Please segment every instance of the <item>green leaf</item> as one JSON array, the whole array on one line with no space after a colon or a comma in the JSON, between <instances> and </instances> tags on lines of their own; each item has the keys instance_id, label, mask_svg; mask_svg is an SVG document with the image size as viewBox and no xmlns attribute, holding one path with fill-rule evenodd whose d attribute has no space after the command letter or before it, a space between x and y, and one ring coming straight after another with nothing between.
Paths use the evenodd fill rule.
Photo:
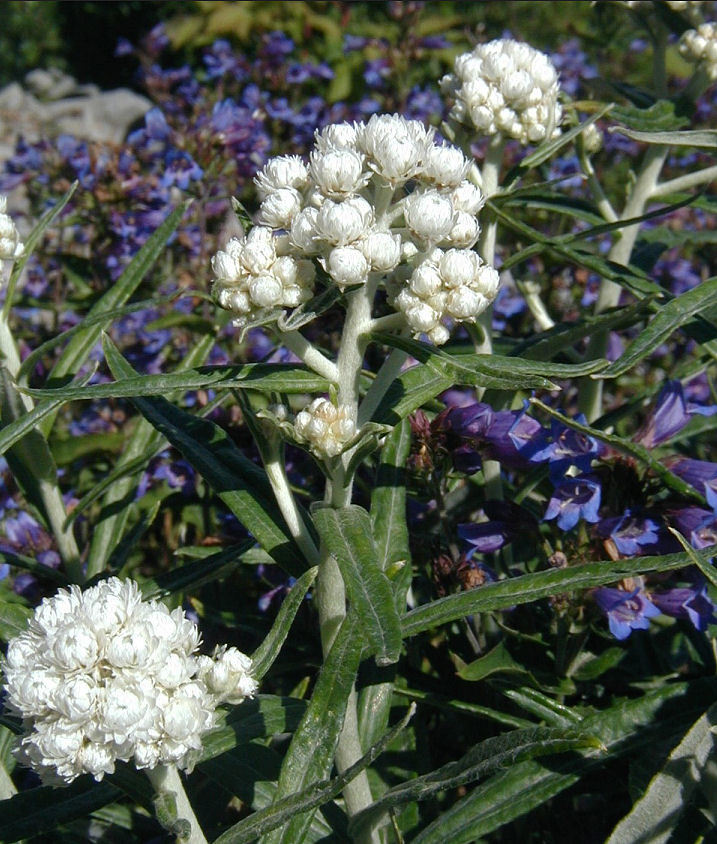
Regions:
<instances>
[{"instance_id":1,"label":"green leaf","mask_svg":"<svg viewBox=\"0 0 717 844\"><path fill-rule=\"evenodd\" d=\"M261 694L252 699L244 701L241 705L234 707L219 723L216 728L203 737L203 745L199 763L214 758L254 739L261 739L296 730L307 709L306 701L292 698Z\"/></svg>"},{"instance_id":2,"label":"green leaf","mask_svg":"<svg viewBox=\"0 0 717 844\"><path fill-rule=\"evenodd\" d=\"M627 454L641 462L651 471L664 482L666 486L683 496L695 499L701 503L705 503L704 497L699 493L695 489L665 467L661 461L653 457L649 449L642 445L612 434L608 434L601 430L581 423L562 414L537 399L531 398L530 402L566 426L608 444L621 453Z\"/></svg>"},{"instance_id":3,"label":"green leaf","mask_svg":"<svg viewBox=\"0 0 717 844\"><path fill-rule=\"evenodd\" d=\"M664 304L652 320L620 357L595 377L612 378L619 376L630 369L668 339L674 331L684 326L688 319L717 306L717 275L669 302Z\"/></svg>"},{"instance_id":4,"label":"green leaf","mask_svg":"<svg viewBox=\"0 0 717 844\"><path fill-rule=\"evenodd\" d=\"M435 372L423 365L418 365L410 368L401 373L391 384L373 415L372 420L380 423L397 424L408 415L429 402L454 384L452 375Z\"/></svg>"},{"instance_id":5,"label":"green leaf","mask_svg":"<svg viewBox=\"0 0 717 844\"><path fill-rule=\"evenodd\" d=\"M24 240L24 250L22 256L14 263L8 283L0 318L7 323L14 299L14 294L17 283L28 261L44 233L60 214L74 194L80 182L74 181L62 198L45 213Z\"/></svg>"},{"instance_id":6,"label":"green leaf","mask_svg":"<svg viewBox=\"0 0 717 844\"><path fill-rule=\"evenodd\" d=\"M640 108L633 106L614 105L611 110L610 117L628 129L644 132L656 132L662 130L674 130L689 124L689 120L683 116L677 115L675 111L675 102L668 100L660 100L645 108ZM623 131L618 127L611 127L609 131Z\"/></svg>"},{"instance_id":7,"label":"green leaf","mask_svg":"<svg viewBox=\"0 0 717 844\"><path fill-rule=\"evenodd\" d=\"M308 590L313 583L318 572L318 567L313 567L304 573L293 585L284 600L270 631L252 656L252 675L258 682L264 677L280 652L282 646L287 637L296 614Z\"/></svg>"},{"instance_id":8,"label":"green leaf","mask_svg":"<svg viewBox=\"0 0 717 844\"><path fill-rule=\"evenodd\" d=\"M668 526L669 531L679 542L692 562L700 571L703 575L713 586L717 587L717 573L710 561L704 560L701 556L696 553L694 549L681 533L673 527Z\"/></svg>"},{"instance_id":9,"label":"green leaf","mask_svg":"<svg viewBox=\"0 0 717 844\"><path fill-rule=\"evenodd\" d=\"M47 832L50 837L46 840L52 840L58 825L83 817L121 798L122 792L108 782L95 783L89 776L83 776L65 788L40 787L21 792L0 803L0 840L6 844L26 838L32 838Z\"/></svg>"},{"instance_id":10,"label":"green leaf","mask_svg":"<svg viewBox=\"0 0 717 844\"><path fill-rule=\"evenodd\" d=\"M65 403L63 399L46 399L41 401L31 410L25 412L15 420L3 426L0 430L0 454L4 454L7 450L11 448L30 432L36 429L39 422L52 415Z\"/></svg>"},{"instance_id":11,"label":"green leaf","mask_svg":"<svg viewBox=\"0 0 717 844\"><path fill-rule=\"evenodd\" d=\"M482 719L488 719L507 726L518 728L535 726L534 722L496 709L456 699L448 699L436 694L432 694L421 690L396 686L394 690L395 695L419 702L425 705L453 714L459 713Z\"/></svg>"},{"instance_id":12,"label":"green leaf","mask_svg":"<svg viewBox=\"0 0 717 844\"><path fill-rule=\"evenodd\" d=\"M364 755L339 776L329 781L324 781L313 784L299 792L277 800L271 806L256 812L248 818L239 822L215 840L214 844L248 844L274 829L289 821L298 814L317 808L339 794L348 783L364 770L371 765L405 727L415 711L413 704L407 715Z\"/></svg>"},{"instance_id":13,"label":"green leaf","mask_svg":"<svg viewBox=\"0 0 717 844\"><path fill-rule=\"evenodd\" d=\"M289 312L283 311L277 321L278 328L283 332L296 331L330 309L341 299L343 294L336 285L332 284L311 299Z\"/></svg>"},{"instance_id":14,"label":"green leaf","mask_svg":"<svg viewBox=\"0 0 717 844\"><path fill-rule=\"evenodd\" d=\"M527 687L517 689L506 689L504 694L525 711L545 721L549 725L560 727L574 726L582 722L582 718L569 707L559 703L538 690Z\"/></svg>"},{"instance_id":15,"label":"green leaf","mask_svg":"<svg viewBox=\"0 0 717 844\"><path fill-rule=\"evenodd\" d=\"M33 558L21 554L17 554L6 550L0 550L0 561L20 569L30 572L39 578L48 580L60 586L67 586L69 582L65 573L59 570L38 562Z\"/></svg>"},{"instance_id":16,"label":"green leaf","mask_svg":"<svg viewBox=\"0 0 717 844\"><path fill-rule=\"evenodd\" d=\"M529 674L525 667L515 660L508 650L504 642L500 642L489 652L461 668L457 673L461 679L472 682L477 682L492 674L506 672L510 673Z\"/></svg>"},{"instance_id":17,"label":"green leaf","mask_svg":"<svg viewBox=\"0 0 717 844\"><path fill-rule=\"evenodd\" d=\"M371 509L372 531L376 544L378 565L382 571L386 571L398 563L408 564L411 558L406 513L406 473L405 464L410 452L411 440L411 430L409 422L405 419L386 437L371 494Z\"/></svg>"},{"instance_id":18,"label":"green leaf","mask_svg":"<svg viewBox=\"0 0 717 844\"><path fill-rule=\"evenodd\" d=\"M297 577L306 569L301 552L291 536L275 501L273 492L265 474L238 450L227 433L211 421L198 419L161 398L134 398L134 403L147 420L173 445L177 448L214 489L224 502L253 535L262 547L287 571ZM127 377L135 373L107 337L105 344L105 353L110 367L115 377Z\"/></svg>"},{"instance_id":19,"label":"green leaf","mask_svg":"<svg viewBox=\"0 0 717 844\"><path fill-rule=\"evenodd\" d=\"M355 678L363 647L356 615L351 611L343 622L323 665L306 712L295 733L283 762L277 793L277 801L327 777L331 770L335 750L343 724L347 703ZM311 819L311 812L296 816L280 830L269 833L264 844L301 844Z\"/></svg>"},{"instance_id":20,"label":"green leaf","mask_svg":"<svg viewBox=\"0 0 717 844\"><path fill-rule=\"evenodd\" d=\"M15 637L26 630L29 619L33 616L32 610L18 603L0 600L0 639L6 642Z\"/></svg>"},{"instance_id":21,"label":"green leaf","mask_svg":"<svg viewBox=\"0 0 717 844\"><path fill-rule=\"evenodd\" d=\"M701 778L702 770L713 752L714 739L712 730L717 720L717 704L713 704L710 709L695 722L671 754L663 768L651 781L646 791L634 805L629 813L615 827L605 844L667 844Z\"/></svg>"},{"instance_id":22,"label":"green leaf","mask_svg":"<svg viewBox=\"0 0 717 844\"><path fill-rule=\"evenodd\" d=\"M170 392L181 392L204 389L249 389L265 393L280 392L290 394L301 393L324 392L328 389L328 382L308 369L295 364L258 364L206 366L165 374L149 375L136 375L111 382L84 387L71 386L51 389L26 388L22 391L41 399L60 399L67 401L78 399L94 400L100 398L166 395Z\"/></svg>"},{"instance_id":23,"label":"green leaf","mask_svg":"<svg viewBox=\"0 0 717 844\"><path fill-rule=\"evenodd\" d=\"M635 699L621 701L582 719L580 730L586 733L599 736L608 752L578 751L565 760L557 759L546 766L537 761L521 762L478 786L466 797L458 801L412 840L412 844L470 844L546 802L575 783L584 775L612 759L629 754L636 756L641 750L651 747L657 739L678 731L684 733L684 725L688 724L713 701L717 692L717 684L712 680L707 682L664 685Z\"/></svg>"},{"instance_id":24,"label":"green leaf","mask_svg":"<svg viewBox=\"0 0 717 844\"><path fill-rule=\"evenodd\" d=\"M659 556L648 556L625 560L591 562L564 569L551 569L491 583L470 591L444 597L410 611L403 619L403 636L412 636L440 625L476 613L506 609L511 606L527 603L557 594L599 586L651 572L668 571L686 567L692 564L691 557L684 552ZM694 552L706 561L717 553L717 545Z\"/></svg>"},{"instance_id":25,"label":"green leaf","mask_svg":"<svg viewBox=\"0 0 717 844\"><path fill-rule=\"evenodd\" d=\"M353 818L349 825L349 832L355 835L361 832L377 815L408 802L426 800L440 792L473 782L499 768L515 764L537 756L561 753L582 748L598 748L602 746L600 740L582 731L537 727L513 731L506 734L484 740L472 748L459 760L449 763L430 773L409 780L388 790L383 796Z\"/></svg>"},{"instance_id":26,"label":"green leaf","mask_svg":"<svg viewBox=\"0 0 717 844\"><path fill-rule=\"evenodd\" d=\"M631 139L649 144L686 147L709 150L717 149L717 131L709 130L656 131L654 132L638 131L618 126L608 128L611 133L615 132L625 135Z\"/></svg>"},{"instance_id":27,"label":"green leaf","mask_svg":"<svg viewBox=\"0 0 717 844\"><path fill-rule=\"evenodd\" d=\"M399 659L402 644L401 627L390 582L379 566L378 552L373 538L369 514L357 504L339 509L325 507L314 511L313 518L324 545L337 562L343 578L349 600L358 614L363 632L370 643L378 665L390 665Z\"/></svg>"}]
</instances>

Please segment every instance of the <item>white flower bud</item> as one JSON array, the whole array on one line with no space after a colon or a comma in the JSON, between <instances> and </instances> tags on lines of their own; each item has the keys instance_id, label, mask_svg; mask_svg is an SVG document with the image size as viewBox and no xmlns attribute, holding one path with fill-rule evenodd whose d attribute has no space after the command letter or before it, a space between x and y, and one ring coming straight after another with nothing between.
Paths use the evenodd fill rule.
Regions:
<instances>
[{"instance_id":1,"label":"white flower bud","mask_svg":"<svg viewBox=\"0 0 717 844\"><path fill-rule=\"evenodd\" d=\"M261 205L259 215L262 222L273 228L288 229L293 219L301 209L301 196L294 188L281 188L267 194Z\"/></svg>"},{"instance_id":2,"label":"white flower bud","mask_svg":"<svg viewBox=\"0 0 717 844\"><path fill-rule=\"evenodd\" d=\"M458 248L469 248L475 244L480 234L480 226L476 217L464 211L458 211L456 214L455 222L446 239L447 243Z\"/></svg>"},{"instance_id":3,"label":"white flower bud","mask_svg":"<svg viewBox=\"0 0 717 844\"><path fill-rule=\"evenodd\" d=\"M460 149L450 146L440 146L436 144L432 144L427 147L420 173L421 177L441 187L457 187L465 177L470 166L469 162Z\"/></svg>"},{"instance_id":4,"label":"white flower bud","mask_svg":"<svg viewBox=\"0 0 717 844\"><path fill-rule=\"evenodd\" d=\"M269 194L281 189L292 188L300 191L306 186L308 179L308 169L298 156L285 155L270 159L265 166L257 175L254 180L260 199L265 199Z\"/></svg>"},{"instance_id":5,"label":"white flower bud","mask_svg":"<svg viewBox=\"0 0 717 844\"><path fill-rule=\"evenodd\" d=\"M282 296L282 286L279 280L275 276L268 274L263 274L259 276L253 277L249 285L249 290L251 301L260 308L267 308L280 305Z\"/></svg>"},{"instance_id":6,"label":"white flower bud","mask_svg":"<svg viewBox=\"0 0 717 844\"><path fill-rule=\"evenodd\" d=\"M15 260L21 256L24 250L19 234L12 218L6 213L7 203L7 197L0 195L0 261L5 260Z\"/></svg>"},{"instance_id":7,"label":"white flower bud","mask_svg":"<svg viewBox=\"0 0 717 844\"><path fill-rule=\"evenodd\" d=\"M412 194L406 199L404 209L404 216L407 226L413 235L423 241L434 243L441 241L450 231L455 221L455 213L450 199L434 190L430 190L420 194Z\"/></svg>"},{"instance_id":8,"label":"white flower bud","mask_svg":"<svg viewBox=\"0 0 717 844\"><path fill-rule=\"evenodd\" d=\"M485 200L479 188L467 181L462 181L458 186L451 191L450 196L454 208L458 211L464 211L472 215L476 215L483 206Z\"/></svg>"},{"instance_id":9,"label":"white flower bud","mask_svg":"<svg viewBox=\"0 0 717 844\"><path fill-rule=\"evenodd\" d=\"M358 124L345 122L344 123L332 124L315 133L315 146L318 151L322 152L332 149L356 149L357 143L357 138Z\"/></svg>"},{"instance_id":10,"label":"white flower bud","mask_svg":"<svg viewBox=\"0 0 717 844\"><path fill-rule=\"evenodd\" d=\"M338 408L325 398L317 398L306 408L297 415L294 423L295 433L298 440L308 443L312 452L321 458L333 457L338 455L355 434L355 422L349 409L342 406Z\"/></svg>"},{"instance_id":11,"label":"white flower bud","mask_svg":"<svg viewBox=\"0 0 717 844\"><path fill-rule=\"evenodd\" d=\"M381 272L387 272L392 270L399 264L401 257L401 239L399 235L394 235L387 231L374 231L357 244L363 253L370 266L371 270Z\"/></svg>"},{"instance_id":12,"label":"white flower bud","mask_svg":"<svg viewBox=\"0 0 717 844\"><path fill-rule=\"evenodd\" d=\"M363 171L364 157L358 152L349 148L329 149L324 152L313 151L310 155L310 173L321 193L332 199L342 199L359 191L369 180L370 174Z\"/></svg>"},{"instance_id":13,"label":"white flower bud","mask_svg":"<svg viewBox=\"0 0 717 844\"><path fill-rule=\"evenodd\" d=\"M328 200L324 203L318 213L316 223L318 231L323 239L334 245L343 246L352 243L367 233L373 223L373 210L367 201L361 197L356 196L339 203Z\"/></svg>"},{"instance_id":14,"label":"white flower bud","mask_svg":"<svg viewBox=\"0 0 717 844\"><path fill-rule=\"evenodd\" d=\"M313 254L319 251L317 222L318 210L312 207L308 207L299 212L292 220L290 235L291 243L300 251L306 254Z\"/></svg>"},{"instance_id":15,"label":"white flower bud","mask_svg":"<svg viewBox=\"0 0 717 844\"><path fill-rule=\"evenodd\" d=\"M326 270L340 288L364 283L367 279L369 271L369 265L364 255L358 248L347 246L332 249L326 262Z\"/></svg>"},{"instance_id":16,"label":"white flower bud","mask_svg":"<svg viewBox=\"0 0 717 844\"><path fill-rule=\"evenodd\" d=\"M428 131L417 121L409 121L398 115L373 115L365 126L358 132L357 145L368 157L370 166L381 176L392 184L401 184L414 176L418 170L424 156L427 145L432 141L433 130Z\"/></svg>"}]
</instances>

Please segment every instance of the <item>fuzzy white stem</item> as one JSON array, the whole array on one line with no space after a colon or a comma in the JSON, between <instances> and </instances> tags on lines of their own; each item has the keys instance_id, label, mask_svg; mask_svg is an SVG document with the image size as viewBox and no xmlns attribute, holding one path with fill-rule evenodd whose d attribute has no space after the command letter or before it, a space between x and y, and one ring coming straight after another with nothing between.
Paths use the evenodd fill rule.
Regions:
<instances>
[{"instance_id":1,"label":"fuzzy white stem","mask_svg":"<svg viewBox=\"0 0 717 844\"><path fill-rule=\"evenodd\" d=\"M540 296L540 285L532 281L516 282L523 295L527 305L533 317L541 330L548 330L556 325L548 313L545 305Z\"/></svg>"},{"instance_id":2,"label":"fuzzy white stem","mask_svg":"<svg viewBox=\"0 0 717 844\"><path fill-rule=\"evenodd\" d=\"M338 382L338 371L336 365L327 358L297 331L290 331L281 333L281 341L283 345L295 354L312 370L334 384Z\"/></svg>"},{"instance_id":3,"label":"fuzzy white stem","mask_svg":"<svg viewBox=\"0 0 717 844\"><path fill-rule=\"evenodd\" d=\"M207 844L207 840L204 835L190 803L176 767L172 765L161 765L146 771L148 778L159 795L172 795L176 803L177 820L185 820L189 822L191 831L188 837L177 837L177 841L183 844Z\"/></svg>"},{"instance_id":4,"label":"fuzzy white stem","mask_svg":"<svg viewBox=\"0 0 717 844\"><path fill-rule=\"evenodd\" d=\"M684 191L712 181L717 179L717 165L716 165L663 182L656 185L651 194L651 199L668 194Z\"/></svg>"},{"instance_id":5,"label":"fuzzy white stem","mask_svg":"<svg viewBox=\"0 0 717 844\"><path fill-rule=\"evenodd\" d=\"M278 454L265 461L264 466L276 500L290 533L305 556L310 565L317 565L319 561L319 552L301 515L287 478L283 463Z\"/></svg>"}]
</instances>

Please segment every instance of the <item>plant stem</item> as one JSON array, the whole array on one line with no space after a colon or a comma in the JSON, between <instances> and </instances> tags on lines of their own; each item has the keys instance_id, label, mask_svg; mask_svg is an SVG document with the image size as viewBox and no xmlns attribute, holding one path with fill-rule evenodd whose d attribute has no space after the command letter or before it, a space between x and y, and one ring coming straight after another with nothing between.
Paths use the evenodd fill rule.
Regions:
<instances>
[{"instance_id":1,"label":"plant stem","mask_svg":"<svg viewBox=\"0 0 717 844\"><path fill-rule=\"evenodd\" d=\"M657 184L651 194L651 198L655 198L666 194L675 193L690 189L717 179L717 165L716 165Z\"/></svg>"},{"instance_id":2,"label":"plant stem","mask_svg":"<svg viewBox=\"0 0 717 844\"><path fill-rule=\"evenodd\" d=\"M297 331L290 331L281 333L281 343L295 354L312 370L332 383L338 383L338 371L336 365L327 358Z\"/></svg>"},{"instance_id":3,"label":"plant stem","mask_svg":"<svg viewBox=\"0 0 717 844\"><path fill-rule=\"evenodd\" d=\"M348 408L355 421L358 417L359 382L368 331L371 327L371 309L379 278L371 276L364 286L350 293L337 365L338 375L338 402L343 408ZM343 579L337 563L322 544L315 596L319 617L323 653L325 659L346 614L346 594ZM358 760L363 753L358 729L357 698L354 687L349 695L344 723L336 750L336 763L341 773ZM347 784L343 792L347 813L350 818L374 802L365 770ZM349 505L352 497L352 483L345 475L347 456L343 459L327 483L326 500L334 509ZM360 844L379 844L378 834L370 829L360 838Z\"/></svg>"},{"instance_id":4,"label":"plant stem","mask_svg":"<svg viewBox=\"0 0 717 844\"><path fill-rule=\"evenodd\" d=\"M264 467L273 490L275 498L291 534L304 554L311 566L319 563L319 552L312 538L297 506L295 498L290 488L283 463L277 450L269 458L264 461Z\"/></svg>"},{"instance_id":5,"label":"plant stem","mask_svg":"<svg viewBox=\"0 0 717 844\"><path fill-rule=\"evenodd\" d=\"M147 769L146 773L159 797L173 797L176 807L176 815L174 820L186 820L190 825L190 834L186 836L177 836L177 841L183 844L208 844L190 803L178 772L174 765L160 765L152 769Z\"/></svg>"},{"instance_id":6,"label":"plant stem","mask_svg":"<svg viewBox=\"0 0 717 844\"><path fill-rule=\"evenodd\" d=\"M658 183L658 178L668 153L669 147L662 145L650 145L646 151L641 168L619 219L627 219L640 216L644 213ZM582 382L579 397L579 407L589 421L593 421L602 414L603 380L586 378ZM640 229L640 223L635 223L620 230L620 237L613 245L608 254L609 260L622 265L628 264ZM598 314L618 304L622 287L618 284L604 278L601 283L594 313ZM586 359L602 358L606 354L609 331L600 331L593 335L588 345Z\"/></svg>"}]
</instances>

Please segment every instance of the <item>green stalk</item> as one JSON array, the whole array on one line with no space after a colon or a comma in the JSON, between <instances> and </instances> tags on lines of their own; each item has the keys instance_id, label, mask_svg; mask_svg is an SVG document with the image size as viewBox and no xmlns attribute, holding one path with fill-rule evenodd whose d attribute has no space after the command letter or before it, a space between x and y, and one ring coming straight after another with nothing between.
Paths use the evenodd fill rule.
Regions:
<instances>
[{"instance_id":1,"label":"green stalk","mask_svg":"<svg viewBox=\"0 0 717 844\"><path fill-rule=\"evenodd\" d=\"M147 769L146 773L156 792L163 816L160 821L165 828L173 822L186 822L189 826L189 833L185 835L177 835L176 840L182 844L207 844L207 840L204 835L192 808L176 767L172 765L160 765L152 769Z\"/></svg>"}]
</instances>

